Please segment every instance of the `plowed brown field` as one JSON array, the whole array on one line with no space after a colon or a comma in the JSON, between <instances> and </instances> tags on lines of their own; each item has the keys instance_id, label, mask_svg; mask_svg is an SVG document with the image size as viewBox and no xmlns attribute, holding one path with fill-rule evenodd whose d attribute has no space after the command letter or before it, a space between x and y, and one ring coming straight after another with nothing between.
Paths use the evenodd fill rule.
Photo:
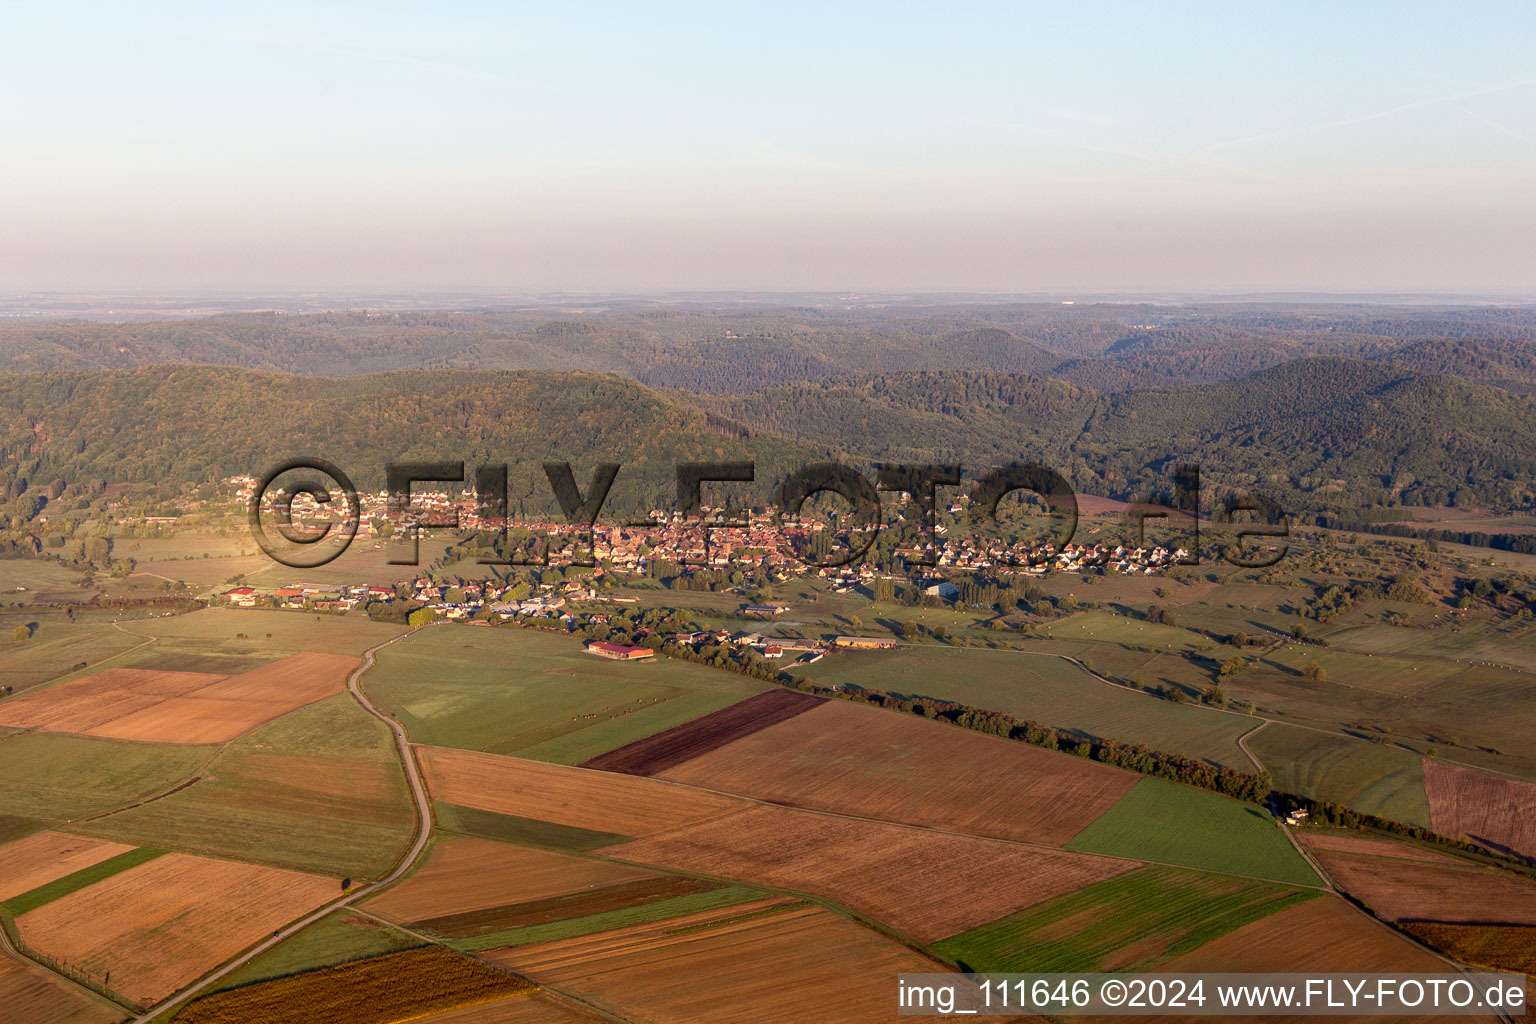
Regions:
<instances>
[{"instance_id":1,"label":"plowed brown field","mask_svg":"<svg viewBox=\"0 0 1536 1024\"><path fill-rule=\"evenodd\" d=\"M1404 923L1405 930L1465 963L1496 970L1516 971L1536 978L1536 927L1525 925L1468 925L1426 921Z\"/></svg>"},{"instance_id":2,"label":"plowed brown field","mask_svg":"<svg viewBox=\"0 0 1536 1024\"><path fill-rule=\"evenodd\" d=\"M839 701L830 702L662 772L658 777L789 805L1054 845L1064 844L1116 802L1139 780L1140 776L1086 760L921 719Z\"/></svg>"},{"instance_id":3,"label":"plowed brown field","mask_svg":"<svg viewBox=\"0 0 1536 1024\"><path fill-rule=\"evenodd\" d=\"M305 651L236 676L224 677L185 672L113 669L0 704L0 724L113 738L191 744L227 742L258 725L341 690L347 674L360 663L353 657Z\"/></svg>"},{"instance_id":4,"label":"plowed brown field","mask_svg":"<svg viewBox=\"0 0 1536 1024\"><path fill-rule=\"evenodd\" d=\"M440 946L428 946L227 990L196 1000L175 1019L181 1024L364 1024L392 1024L421 1018L434 1011L482 1004L530 990L532 986L490 966Z\"/></svg>"},{"instance_id":5,"label":"plowed brown field","mask_svg":"<svg viewBox=\"0 0 1536 1024\"><path fill-rule=\"evenodd\" d=\"M1496 869L1466 868L1356 854L1318 851L1313 854L1336 884L1372 909L1378 916L1391 920L1428 920L1469 923L1536 924L1536 883Z\"/></svg>"},{"instance_id":6,"label":"plowed brown field","mask_svg":"<svg viewBox=\"0 0 1536 1024\"><path fill-rule=\"evenodd\" d=\"M255 941L341 892L336 880L257 866L172 853L111 877L24 914L16 922L24 941L46 954L85 969L98 977L111 972L110 988L136 1002L147 1003L163 997L231 957Z\"/></svg>"},{"instance_id":7,"label":"plowed brown field","mask_svg":"<svg viewBox=\"0 0 1536 1024\"><path fill-rule=\"evenodd\" d=\"M662 875L646 879L509 905L491 907L463 913L422 919L411 924L415 928L449 938L465 938L494 932L591 916L720 889L725 883L679 876Z\"/></svg>"},{"instance_id":8,"label":"plowed brown field","mask_svg":"<svg viewBox=\"0 0 1536 1024\"><path fill-rule=\"evenodd\" d=\"M752 883L767 884L825 896L924 942L936 941L1094 882L1136 869L1138 862L1023 846L1005 842L780 808L760 806L723 818L604 849L607 856Z\"/></svg>"},{"instance_id":9,"label":"plowed brown field","mask_svg":"<svg viewBox=\"0 0 1536 1024\"><path fill-rule=\"evenodd\" d=\"M1309 850L1367 854L1434 863L1440 863L1464 866L1467 862L1447 854L1440 853L1407 843L1379 837L1334 831L1324 832L1303 829L1294 834Z\"/></svg>"},{"instance_id":10,"label":"plowed brown field","mask_svg":"<svg viewBox=\"0 0 1536 1024\"><path fill-rule=\"evenodd\" d=\"M1244 926L1156 968L1160 972L1258 972L1441 973L1451 970L1442 960L1356 910L1335 895L1325 895ZM1426 1024L1434 1020L1469 1022L1492 1021L1492 1017L1339 1017L1327 1018L1331 1022ZM1223 1024L1251 1021L1260 1024L1281 1019L1276 1017L1220 1016ZM1075 1022L1101 1021L1105 1024L1124 1024L1125 1017L1067 1017ZM1193 1019L1187 1016L1139 1017L1140 1021L1185 1022Z\"/></svg>"},{"instance_id":11,"label":"plowed brown field","mask_svg":"<svg viewBox=\"0 0 1536 1024\"><path fill-rule=\"evenodd\" d=\"M125 1012L103 1000L97 1000L66 984L44 969L8 956L0 956L0 1005L6 1024L112 1024L123 1019Z\"/></svg>"},{"instance_id":12,"label":"plowed brown field","mask_svg":"<svg viewBox=\"0 0 1536 1024\"><path fill-rule=\"evenodd\" d=\"M630 1019L642 1019L657 1024L816 1021L860 1022L896 1019L894 980L898 973L942 970L936 963L820 907L773 899L577 938L493 951L485 956L516 971Z\"/></svg>"},{"instance_id":13,"label":"plowed brown field","mask_svg":"<svg viewBox=\"0 0 1536 1024\"><path fill-rule=\"evenodd\" d=\"M732 705L585 761L580 766L642 776L650 776L817 707L824 700L797 691L781 688L766 691Z\"/></svg>"},{"instance_id":14,"label":"plowed brown field","mask_svg":"<svg viewBox=\"0 0 1536 1024\"><path fill-rule=\"evenodd\" d=\"M129 845L94 839L87 839L55 832L43 832L0 847L0 901L4 901L75 872L135 848Z\"/></svg>"},{"instance_id":15,"label":"plowed brown field","mask_svg":"<svg viewBox=\"0 0 1536 1024\"><path fill-rule=\"evenodd\" d=\"M742 801L649 779L450 748L422 747L416 749L434 798L448 803L604 832L638 836L720 815L745 806Z\"/></svg>"},{"instance_id":16,"label":"plowed brown field","mask_svg":"<svg viewBox=\"0 0 1536 1024\"><path fill-rule=\"evenodd\" d=\"M1430 810L1431 826L1436 832L1453 837L1465 837L1498 851L1536 859L1536 783L1511 779L1427 758L1423 762L1423 771Z\"/></svg>"},{"instance_id":17,"label":"plowed brown field","mask_svg":"<svg viewBox=\"0 0 1536 1024\"><path fill-rule=\"evenodd\" d=\"M645 869L484 840L463 838L437 842L424 866L401 883L367 902L368 910L390 920L405 923L526 902L654 877L655 873Z\"/></svg>"}]
</instances>

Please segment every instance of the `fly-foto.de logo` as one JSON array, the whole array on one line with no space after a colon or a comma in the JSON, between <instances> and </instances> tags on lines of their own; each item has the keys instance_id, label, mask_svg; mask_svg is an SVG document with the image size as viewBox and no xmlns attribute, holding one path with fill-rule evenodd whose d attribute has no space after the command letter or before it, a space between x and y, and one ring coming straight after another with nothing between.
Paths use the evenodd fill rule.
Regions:
<instances>
[{"instance_id":1,"label":"fly-foto.de logo","mask_svg":"<svg viewBox=\"0 0 1536 1024\"><path fill-rule=\"evenodd\" d=\"M467 476L464 462L387 462L384 492L365 499L341 467L318 457L295 457L276 464L258 478L246 510L253 537L267 555L287 566L313 569L345 553L364 521L402 530L408 549L388 559L392 565L419 565L419 541L423 530L444 529L495 535L500 556L478 559L485 565L548 565L552 545L563 538L575 549L570 564L595 565L593 534L623 465L597 463L583 488L570 462L544 461L541 470L561 517L557 522L509 515L508 465L484 463ZM676 463L676 505L615 523L620 530L682 533L699 539L707 562L711 536L719 531L762 529L767 518L779 547L812 568L835 568L865 559L883 528L900 523L913 535L898 553L909 566L935 566L947 526L939 522L939 491L968 483L958 464L879 464L871 476L847 463L813 462L778 478L766 506L709 507L703 501L703 485L746 487L758 481L755 461ZM1170 501L1126 504L1120 544L1074 546L1080 516L1077 493L1062 473L1038 463L1016 463L982 471L946 509L992 565L1038 568L1069 552L1077 566L1145 548L1147 520L1165 520L1179 531L1178 545L1167 553L1173 565L1199 565L1202 510L1199 466L1178 463L1169 476ZM1275 501L1257 493L1224 494L1211 521L1223 530L1222 560L1246 568L1264 568L1284 558L1290 521ZM1033 503L1042 526L1026 538L999 516L1008 501ZM808 502L823 495L842 499L828 520L804 516ZM517 551L506 552L508 534L518 534ZM698 562L684 554L682 565Z\"/></svg>"}]
</instances>

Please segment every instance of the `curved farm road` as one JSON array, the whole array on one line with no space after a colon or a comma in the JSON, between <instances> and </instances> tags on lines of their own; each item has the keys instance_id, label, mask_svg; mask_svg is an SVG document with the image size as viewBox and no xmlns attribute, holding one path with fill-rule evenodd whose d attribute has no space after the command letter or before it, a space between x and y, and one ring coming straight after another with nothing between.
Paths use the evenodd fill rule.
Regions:
<instances>
[{"instance_id":1,"label":"curved farm road","mask_svg":"<svg viewBox=\"0 0 1536 1024\"><path fill-rule=\"evenodd\" d=\"M431 809L426 790L403 727L373 704L361 690L360 679L374 664L377 652L412 635L416 629L398 635L364 652L363 663L349 674L346 687L362 707L389 727L394 737L411 788L417 811L417 830L413 844L394 869L385 877L314 911L277 932L272 936L175 995L148 1009L133 1019L133 1024L142 1024L187 1001L214 983L249 963L259 955L334 911L351 904L398 880L411 869L427 845L431 831Z\"/></svg>"}]
</instances>

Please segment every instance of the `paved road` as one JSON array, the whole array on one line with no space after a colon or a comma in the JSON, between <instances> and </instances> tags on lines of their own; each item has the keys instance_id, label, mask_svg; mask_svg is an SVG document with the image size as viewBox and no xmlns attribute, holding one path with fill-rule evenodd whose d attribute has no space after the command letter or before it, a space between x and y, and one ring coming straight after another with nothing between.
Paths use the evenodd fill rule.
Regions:
<instances>
[{"instance_id":1,"label":"paved road","mask_svg":"<svg viewBox=\"0 0 1536 1024\"><path fill-rule=\"evenodd\" d=\"M374 705L361 690L360 679L374 664L377 652L412 635L414 629L365 651L363 663L350 674L347 680L347 689L364 709L387 725L394 736L413 795L417 812L417 831L413 844L394 869L384 878L328 904L280 930L260 944L179 993L146 1010L133 1020L134 1024L142 1024L189 1000L216 982L249 963L264 952L336 910L353 903L396 881L411 869L424 850L430 838L431 811L426 789L410 749L404 728Z\"/></svg>"}]
</instances>

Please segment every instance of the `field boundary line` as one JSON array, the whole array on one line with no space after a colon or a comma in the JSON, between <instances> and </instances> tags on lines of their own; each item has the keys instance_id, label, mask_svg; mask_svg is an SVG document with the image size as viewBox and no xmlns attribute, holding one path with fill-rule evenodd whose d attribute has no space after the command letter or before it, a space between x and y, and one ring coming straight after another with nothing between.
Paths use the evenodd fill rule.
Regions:
<instances>
[{"instance_id":1,"label":"field boundary line","mask_svg":"<svg viewBox=\"0 0 1536 1024\"><path fill-rule=\"evenodd\" d=\"M361 663L349 673L346 688L363 708L390 728L416 803L417 816L415 840L390 873L378 880L315 909L194 982L133 1018L132 1024L145 1024L188 1001L214 983L249 963L258 956L332 913L377 892L405 875L426 847L431 835L432 818L430 803L403 727L374 705L361 690L360 679L374 665L377 652L414 634L423 626L399 634L365 651Z\"/></svg>"}]
</instances>

